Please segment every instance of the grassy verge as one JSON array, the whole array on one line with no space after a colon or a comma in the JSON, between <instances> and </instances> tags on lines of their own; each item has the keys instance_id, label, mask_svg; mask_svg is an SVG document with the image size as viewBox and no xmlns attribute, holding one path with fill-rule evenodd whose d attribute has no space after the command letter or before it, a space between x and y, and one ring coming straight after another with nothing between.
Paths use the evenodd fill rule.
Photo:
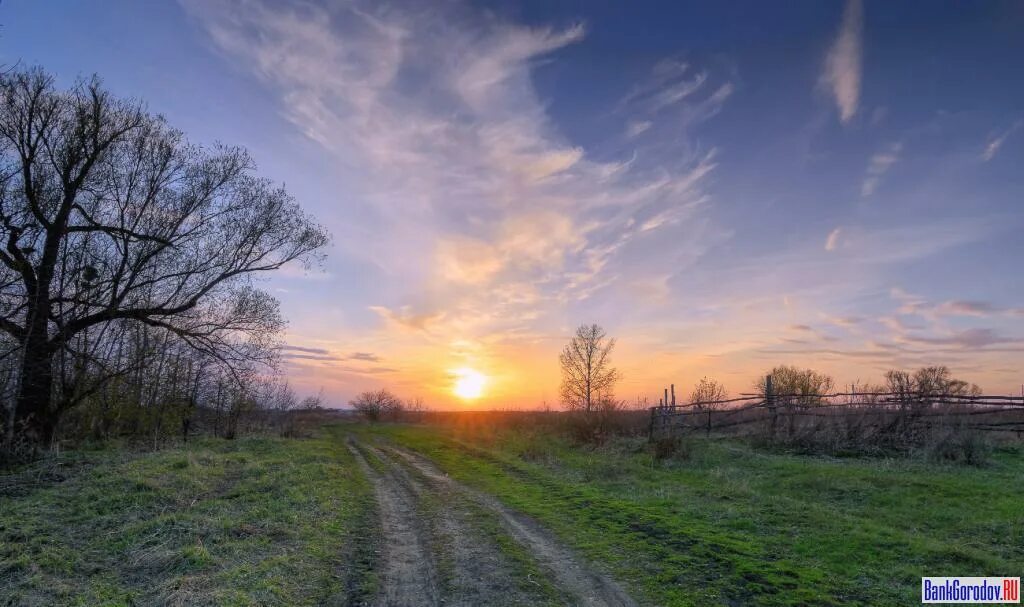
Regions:
<instances>
[{"instance_id":1,"label":"grassy verge","mask_svg":"<svg viewBox=\"0 0 1024 607\"><path fill-rule=\"evenodd\" d=\"M339 435L309 440L246 439L235 441L201 440L184 447L143 454L112 450L67 456L8 474L0 502L0 605L120 605L139 604L296 605L354 601L373 593L373 503L371 487L360 474Z\"/></svg>"},{"instance_id":2,"label":"grassy verge","mask_svg":"<svg viewBox=\"0 0 1024 607\"><path fill-rule=\"evenodd\" d=\"M639 442L619 443L600 449L573 449L543 433L506 432L493 435L470 434L424 427L392 426L368 430L427 455L458 480L494 494L509 505L534 516L591 559L606 566L644 601L660 605L893 605L918 603L921 575L1019 575L1024 568L1024 458L1020 452L998 452L989 468L945 467L910 461L824 458L766 453L732 442L698 441L689 460L657 464Z\"/></svg>"}]
</instances>

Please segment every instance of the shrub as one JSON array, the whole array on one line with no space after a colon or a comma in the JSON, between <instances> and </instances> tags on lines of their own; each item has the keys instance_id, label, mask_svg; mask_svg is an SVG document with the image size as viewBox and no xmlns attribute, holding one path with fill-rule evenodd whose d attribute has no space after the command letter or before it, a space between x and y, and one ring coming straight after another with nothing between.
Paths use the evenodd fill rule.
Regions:
<instances>
[{"instance_id":1,"label":"shrub","mask_svg":"<svg viewBox=\"0 0 1024 607\"><path fill-rule=\"evenodd\" d=\"M954 462L977 466L984 465L988 460L992 452L992 446L982 433L961 428L949 427L935 433L932 439L924 448L925 452L929 459L942 462Z\"/></svg>"},{"instance_id":2,"label":"shrub","mask_svg":"<svg viewBox=\"0 0 1024 607\"><path fill-rule=\"evenodd\" d=\"M660 462L669 459L681 459L685 460L690 458L692 454L692 442L681 437L665 437L656 439L651 442L653 456L655 461Z\"/></svg>"},{"instance_id":3,"label":"shrub","mask_svg":"<svg viewBox=\"0 0 1024 607\"><path fill-rule=\"evenodd\" d=\"M378 421L387 416L395 416L403 410L404 404L397 396L385 389L363 392L349 403L354 409L362 414L370 421Z\"/></svg>"},{"instance_id":4,"label":"shrub","mask_svg":"<svg viewBox=\"0 0 1024 607\"><path fill-rule=\"evenodd\" d=\"M567 413L566 424L569 436L576 442L590 444L604 444L611 436L635 434L643 430L645 425L646 412L629 409L626 402L609 398L604 398L599 401L595 402L591 411L571 411Z\"/></svg>"}]
</instances>

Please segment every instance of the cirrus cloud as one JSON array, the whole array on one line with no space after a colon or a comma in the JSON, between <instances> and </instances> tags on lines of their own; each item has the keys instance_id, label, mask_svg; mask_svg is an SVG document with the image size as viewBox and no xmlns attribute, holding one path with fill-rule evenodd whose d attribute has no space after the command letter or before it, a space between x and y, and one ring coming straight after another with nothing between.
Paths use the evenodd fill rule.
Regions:
<instances>
[{"instance_id":1,"label":"cirrus cloud","mask_svg":"<svg viewBox=\"0 0 1024 607\"><path fill-rule=\"evenodd\" d=\"M848 123L857 112L861 90L863 43L863 5L861 0L847 0L838 34L826 57L824 69L819 82L828 88L838 108L841 122Z\"/></svg>"}]
</instances>

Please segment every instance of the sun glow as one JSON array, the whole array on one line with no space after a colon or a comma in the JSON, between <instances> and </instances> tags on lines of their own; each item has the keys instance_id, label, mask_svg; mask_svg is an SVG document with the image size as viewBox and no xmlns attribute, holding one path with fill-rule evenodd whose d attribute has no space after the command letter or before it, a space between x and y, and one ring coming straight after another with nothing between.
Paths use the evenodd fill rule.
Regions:
<instances>
[{"instance_id":1,"label":"sun glow","mask_svg":"<svg viewBox=\"0 0 1024 607\"><path fill-rule=\"evenodd\" d=\"M451 372L455 379L453 389L453 393L460 398L470 400L478 398L482 395L487 379L482 373L470 368L459 368Z\"/></svg>"}]
</instances>

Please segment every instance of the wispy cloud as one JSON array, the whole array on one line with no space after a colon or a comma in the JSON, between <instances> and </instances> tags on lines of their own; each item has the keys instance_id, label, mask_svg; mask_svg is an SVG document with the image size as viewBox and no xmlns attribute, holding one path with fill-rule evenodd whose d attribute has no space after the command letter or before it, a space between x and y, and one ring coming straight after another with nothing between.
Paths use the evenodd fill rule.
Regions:
<instances>
[{"instance_id":1,"label":"wispy cloud","mask_svg":"<svg viewBox=\"0 0 1024 607\"><path fill-rule=\"evenodd\" d=\"M834 316L824 315L827 322L836 326L848 329L858 325L864 322L864 317L854 315L842 316Z\"/></svg>"},{"instance_id":2,"label":"wispy cloud","mask_svg":"<svg viewBox=\"0 0 1024 607\"><path fill-rule=\"evenodd\" d=\"M297 352L307 354L324 355L328 355L329 353L328 349L297 346L293 345L283 345L280 349L285 352Z\"/></svg>"},{"instance_id":3,"label":"wispy cloud","mask_svg":"<svg viewBox=\"0 0 1024 607\"><path fill-rule=\"evenodd\" d=\"M862 183L861 192L862 196L867 197L873 195L877 188L881 182L883 176L899 161L903 146L902 142L894 142L889 144L881 151L875 154L870 158L864 179Z\"/></svg>"},{"instance_id":4,"label":"wispy cloud","mask_svg":"<svg viewBox=\"0 0 1024 607\"><path fill-rule=\"evenodd\" d=\"M1011 127L997 135L990 137L982 154L982 158L986 163L994 158L1008 137L1010 137L1013 133L1024 125L1024 120L1018 120L1011 125Z\"/></svg>"},{"instance_id":5,"label":"wispy cloud","mask_svg":"<svg viewBox=\"0 0 1024 607\"><path fill-rule=\"evenodd\" d=\"M952 332L946 335L938 336L904 335L901 340L908 343L925 344L954 347L966 349L983 348L994 345L1015 344L1024 342L1024 339L1003 335L989 328L975 328Z\"/></svg>"},{"instance_id":6,"label":"wispy cloud","mask_svg":"<svg viewBox=\"0 0 1024 607\"><path fill-rule=\"evenodd\" d=\"M618 109L632 114L626 125L626 137L635 137L655 126L673 131L710 119L721 111L724 104L734 92L735 88L731 81L721 79L721 75L714 75L705 69L697 70L688 62L675 58L668 58L660 61L653 66L647 78L639 82L620 102Z\"/></svg>"},{"instance_id":7,"label":"wispy cloud","mask_svg":"<svg viewBox=\"0 0 1024 607\"><path fill-rule=\"evenodd\" d=\"M653 122L649 120L631 120L627 123L626 132L627 137L635 137L649 130L653 124Z\"/></svg>"},{"instance_id":8,"label":"wispy cloud","mask_svg":"<svg viewBox=\"0 0 1024 607\"><path fill-rule=\"evenodd\" d=\"M326 348L301 346L286 344L280 348L282 358L286 360L300 360L329 362L356 361L377 363L381 361L381 357L373 353L367 352L354 352L344 355L335 353L331 350Z\"/></svg>"},{"instance_id":9,"label":"wispy cloud","mask_svg":"<svg viewBox=\"0 0 1024 607\"><path fill-rule=\"evenodd\" d=\"M387 321L390 325L401 329L405 331L426 331L430 329L431 325L443 319L445 313L441 312L430 312L420 313L412 311L409 306L404 306L400 309L396 310L383 306L370 306L370 310L376 313L383 319Z\"/></svg>"},{"instance_id":10,"label":"wispy cloud","mask_svg":"<svg viewBox=\"0 0 1024 607\"><path fill-rule=\"evenodd\" d=\"M349 360L355 360L371 362L380 362L381 358L377 355L372 353L364 352L351 352L346 358Z\"/></svg>"},{"instance_id":11,"label":"wispy cloud","mask_svg":"<svg viewBox=\"0 0 1024 607\"><path fill-rule=\"evenodd\" d=\"M719 133L750 133L739 120L725 129L694 129L741 100L738 74L705 58L677 55L637 68L632 81L584 105L609 122L582 129L584 113L560 123L574 91L536 88L541 73L587 55L588 27L571 21L528 26L462 2L310 2L306 0L181 0L218 52L277 99L281 114L307 139L291 144L320 151L318 160L339 173L323 217L336 221L336 249L318 281L345 291L337 319L328 319L332 342L307 327L290 351L292 369L313 386L322 381L342 392L382 385L434 394L446 391L444 370L471 362L520 397L527 385L554 390L552 356L576 322L600 322L621 339L619 363L637 368L624 392L642 391L654 375L685 366L687 373L733 373L744 378L779 360L779 342L804 345L785 360L801 364L855 360L878 366L922 360L931 352L971 343L1010 346L996 322L1015 313L971 300L921 301L912 315L894 311L907 303L887 301L876 311L870 293L884 293L893 276L960 245L992 234L994 223L945 215L875 217L836 212L836 223L814 232L801 223L757 246L727 246L734 235L764 239L757 197L778 198L766 181L744 182L743 159L717 143L744 139ZM873 109L861 104L863 6L849 1L820 79L843 124ZM870 197L898 173L911 183L903 142L880 146L865 168L860 193ZM992 318L990 333L957 333L980 318ZM286 285L297 299L305 274L293 270ZM348 288L354 269L372 268L372 279L361 276ZM886 133L884 141L905 140L907 131ZM728 166L733 183L716 193ZM972 155L980 153L977 131L972 131Z\"/></svg>"},{"instance_id":12,"label":"wispy cloud","mask_svg":"<svg viewBox=\"0 0 1024 607\"><path fill-rule=\"evenodd\" d=\"M821 83L827 86L839 110L840 120L844 123L849 122L857 112L861 90L862 72L862 54L863 6L861 0L847 0L838 35L826 57Z\"/></svg>"},{"instance_id":13,"label":"wispy cloud","mask_svg":"<svg viewBox=\"0 0 1024 607\"><path fill-rule=\"evenodd\" d=\"M890 227L864 228L846 227L843 231L841 241L843 248L852 252L859 263L889 264L925 259L953 248L977 241L990 236L1000 228L991 218L967 219L954 219L923 220L911 225L898 225Z\"/></svg>"},{"instance_id":14,"label":"wispy cloud","mask_svg":"<svg viewBox=\"0 0 1024 607\"><path fill-rule=\"evenodd\" d=\"M839 245L842 232L842 228L838 227L830 232L826 240L825 247L825 251L833 251L837 249Z\"/></svg>"},{"instance_id":15,"label":"wispy cloud","mask_svg":"<svg viewBox=\"0 0 1024 607\"><path fill-rule=\"evenodd\" d=\"M901 303L897 313L908 315L916 315L932 319L943 317L972 317L981 318L1006 317L1017 317L1022 315L1022 308L1000 306L990 301L980 300L960 300L956 299L936 302L930 301L923 297L905 292L899 289L893 289L891 296Z\"/></svg>"},{"instance_id":16,"label":"wispy cloud","mask_svg":"<svg viewBox=\"0 0 1024 607\"><path fill-rule=\"evenodd\" d=\"M631 138L649 129L671 124L675 130L648 154L642 147L630 158L594 159L587 148L568 140L552 122L545 102L537 97L531 73L557 58L557 50L583 42L587 30L581 25L526 27L474 12L471 7L453 4L427 8L417 3L361 8L359 4L314 5L304 2L182 0L224 55L252 72L280 95L283 114L311 139L319 143L358 175L359 202L376 223L340 238L348 254L367 258L406 288L371 307L387 330L420 337L458 334L470 338L555 327L560 309L609 287L619 277L664 276L666 266L701 253L717 233L701 220L686 241L665 248L664 262L634 267L634 250L670 226L676 229L695 218L710 201L702 185L716 166L715 150L697 150L679 129L715 115L732 93L732 84L713 73L672 60L660 61L619 108L629 125L620 136L623 148L632 147Z\"/></svg>"}]
</instances>

